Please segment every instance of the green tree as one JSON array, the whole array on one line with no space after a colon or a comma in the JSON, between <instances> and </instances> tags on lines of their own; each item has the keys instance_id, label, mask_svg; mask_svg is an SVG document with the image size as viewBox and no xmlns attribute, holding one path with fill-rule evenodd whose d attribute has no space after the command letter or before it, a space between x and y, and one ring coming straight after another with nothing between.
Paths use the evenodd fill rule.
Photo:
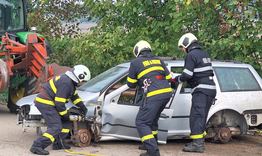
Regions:
<instances>
[{"instance_id":1,"label":"green tree","mask_svg":"<svg viewBox=\"0 0 262 156\"><path fill-rule=\"evenodd\" d=\"M92 16L98 19L98 26L94 31L90 43L94 48L94 54L100 54L107 58L111 58L112 62L108 59L104 62L105 66L114 64L126 59L132 58L131 53L133 46L138 40L143 39L147 40L151 43L156 55L183 57L183 53L179 52L177 48L177 42L181 35L187 32L192 32L198 37L205 49L211 53L212 58L223 60L234 60L249 63L262 73L261 30L262 30L261 19L261 1L255 1L244 0L240 1L234 0L230 1L224 0L219 1L211 0L157 0L150 0L138 1L134 0L110 1L100 1L86 0L86 6ZM104 61L101 55L102 61Z\"/></svg>"},{"instance_id":2,"label":"green tree","mask_svg":"<svg viewBox=\"0 0 262 156\"><path fill-rule=\"evenodd\" d=\"M199 39L205 50L209 52L213 59L226 60L234 60L252 64L262 75L262 65L261 18L262 6L261 1L255 0L250 1L248 0L233 0L229 1L225 0L218 1L214 0L145 0L141 1L133 0L123 0L103 1L85 0L85 7L89 12L90 16L97 19L97 27L93 28L90 32L76 39L56 39L52 42L55 46L55 52L52 58L65 64L70 64L83 63L91 67L91 71L96 74L110 67L133 58L132 51L136 42L142 39L149 41L155 54L159 56L171 56L179 58L183 58L184 54L178 50L177 43L182 34L189 32L194 33Z\"/></svg>"},{"instance_id":3,"label":"green tree","mask_svg":"<svg viewBox=\"0 0 262 156\"><path fill-rule=\"evenodd\" d=\"M37 26L38 32L48 37L74 36L76 36L79 32L79 28L78 26L80 22L79 21L80 18L85 17L85 19L88 15L88 11L84 8L82 0L29 0L28 3L28 19L29 27L36 26Z\"/></svg>"}]
</instances>

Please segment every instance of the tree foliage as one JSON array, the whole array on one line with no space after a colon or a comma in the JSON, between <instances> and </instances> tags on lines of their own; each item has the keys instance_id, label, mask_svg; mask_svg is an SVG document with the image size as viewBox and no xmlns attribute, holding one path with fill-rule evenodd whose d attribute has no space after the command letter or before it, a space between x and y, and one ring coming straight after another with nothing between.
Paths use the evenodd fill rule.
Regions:
<instances>
[{"instance_id":1,"label":"tree foliage","mask_svg":"<svg viewBox=\"0 0 262 156\"><path fill-rule=\"evenodd\" d=\"M29 0L28 3L28 19L29 27L37 26L38 32L48 37L74 36L76 36L79 32L79 19L83 17L87 17L88 15L88 11L83 7L82 0Z\"/></svg>"},{"instance_id":2,"label":"tree foliage","mask_svg":"<svg viewBox=\"0 0 262 156\"><path fill-rule=\"evenodd\" d=\"M261 1L255 0L251 1L247 0L233 0L229 1L225 0L218 1L214 0L145 0L141 1L133 0L125 0L103 1L85 0L85 9L89 10L90 16L97 19L98 25L91 32L76 39L57 39L53 41L55 52L52 57L65 64L70 64L83 63L91 67L91 71L96 74L112 66L133 58L132 53L133 47L137 41L143 39L149 41L153 49L154 54L161 56L171 56L179 58L184 58L183 53L178 50L177 43L182 34L189 32L194 33L198 38L206 51L208 51L213 59L222 60L234 60L252 64L262 75L262 51L261 35L262 30L261 19L262 6Z\"/></svg>"}]
</instances>

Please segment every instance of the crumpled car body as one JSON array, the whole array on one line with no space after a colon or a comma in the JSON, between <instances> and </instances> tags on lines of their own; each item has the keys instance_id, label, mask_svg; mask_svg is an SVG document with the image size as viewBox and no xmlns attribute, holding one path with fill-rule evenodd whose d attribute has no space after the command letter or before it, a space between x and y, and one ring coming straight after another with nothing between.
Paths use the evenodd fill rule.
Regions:
<instances>
[{"instance_id":1,"label":"crumpled car body","mask_svg":"<svg viewBox=\"0 0 262 156\"><path fill-rule=\"evenodd\" d=\"M251 65L233 62L213 61L214 78L217 88L216 104L212 105L207 118L207 134L206 138L210 138L216 141L224 142L228 142L232 136L246 134L251 128L262 128L262 82L261 78ZM136 115L139 109L139 95L138 90L127 87L126 82L127 73L129 68L129 63L124 63L112 68L92 79L85 85L78 90L80 96L83 100L89 111L86 117L99 116L100 134L102 141L104 138L117 139L140 140L136 129L135 122ZM166 143L168 139L175 139L188 138L190 134L190 130L189 121L191 105L191 90L186 83L180 83L174 90L173 96L162 113L159 120L159 133L158 135L159 143ZM165 60L166 65L173 75L173 77L179 74L183 71L184 61L180 60ZM41 116L40 112L34 107L33 100L35 94L21 99L16 104L21 107L26 105L30 106L29 115L36 115ZM68 109L73 106L70 102L67 105Z\"/></svg>"}]
</instances>

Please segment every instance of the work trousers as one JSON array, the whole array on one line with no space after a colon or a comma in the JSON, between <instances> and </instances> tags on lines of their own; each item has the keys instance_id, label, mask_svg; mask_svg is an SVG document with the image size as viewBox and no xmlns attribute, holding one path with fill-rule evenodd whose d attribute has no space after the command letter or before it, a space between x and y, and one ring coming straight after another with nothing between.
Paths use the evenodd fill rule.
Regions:
<instances>
[{"instance_id":1,"label":"work trousers","mask_svg":"<svg viewBox=\"0 0 262 156\"><path fill-rule=\"evenodd\" d=\"M158 128L158 121L161 113L164 109L170 98L163 99L159 100L150 100L150 98L149 98L140 106L139 111L136 118L136 125L139 135L147 150L150 155L151 156L155 156L156 153L159 152L159 151L156 140L153 134L152 135L152 131L156 131Z\"/></svg>"},{"instance_id":2,"label":"work trousers","mask_svg":"<svg viewBox=\"0 0 262 156\"><path fill-rule=\"evenodd\" d=\"M201 92L194 92L192 96L192 105L190 115L190 122L191 136L189 136L193 139L200 139L204 137L205 136L206 122L209 110L214 101L214 97L209 96Z\"/></svg>"},{"instance_id":3,"label":"work trousers","mask_svg":"<svg viewBox=\"0 0 262 156\"><path fill-rule=\"evenodd\" d=\"M48 105L35 102L36 103L35 105L41 113L42 117L44 118L47 125L47 131L40 137L34 141L33 146L38 147L45 148L51 144L53 143L57 143L59 141L64 140L67 136L68 135L71 124L72 123L68 121L64 121L62 122L61 118L56 109L54 106L50 106Z\"/></svg>"}]
</instances>

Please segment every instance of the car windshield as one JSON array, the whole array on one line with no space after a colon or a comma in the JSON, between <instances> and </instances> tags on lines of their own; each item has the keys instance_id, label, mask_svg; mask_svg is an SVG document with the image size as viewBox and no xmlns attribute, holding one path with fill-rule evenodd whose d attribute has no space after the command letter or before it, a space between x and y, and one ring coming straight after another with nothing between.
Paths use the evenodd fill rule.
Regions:
<instances>
[{"instance_id":1,"label":"car windshield","mask_svg":"<svg viewBox=\"0 0 262 156\"><path fill-rule=\"evenodd\" d=\"M0 32L8 31L12 31L19 30L24 28L24 12L23 1L21 0L0 0Z\"/></svg>"},{"instance_id":2,"label":"car windshield","mask_svg":"<svg viewBox=\"0 0 262 156\"><path fill-rule=\"evenodd\" d=\"M128 71L128 69L129 68L125 67L116 66L104 72L93 78L86 83L78 89L82 91L94 92L94 93L102 91L104 88L108 86L116 80L118 79Z\"/></svg>"}]
</instances>

